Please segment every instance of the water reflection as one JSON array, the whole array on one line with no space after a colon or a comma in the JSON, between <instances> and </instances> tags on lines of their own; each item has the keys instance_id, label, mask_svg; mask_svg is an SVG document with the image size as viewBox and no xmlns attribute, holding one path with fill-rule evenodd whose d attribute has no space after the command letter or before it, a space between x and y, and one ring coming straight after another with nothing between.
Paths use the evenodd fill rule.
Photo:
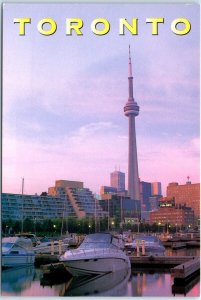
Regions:
<instances>
[{"instance_id":1,"label":"water reflection","mask_svg":"<svg viewBox=\"0 0 201 300\"><path fill-rule=\"evenodd\" d=\"M127 294L124 296L154 296L152 297L159 296L163 297L168 296L172 296L176 294L181 294L189 296L198 297L200 294L199 288L199 284L200 278L196 277L194 281L190 281L190 283L182 286L173 285L173 279L169 273L164 273L164 270L158 269L156 273L151 270L133 270L132 275L128 283ZM169 288L172 287L172 290Z\"/></svg>"},{"instance_id":2,"label":"water reflection","mask_svg":"<svg viewBox=\"0 0 201 300\"><path fill-rule=\"evenodd\" d=\"M163 274L155 273L150 270L150 273L134 272L133 273L131 280L132 291L132 295L139 296L156 296L156 292L157 290L157 295L160 295L160 290L161 288L163 292L165 287L167 285L167 281L169 276L166 276L169 274ZM166 294L162 293L162 296ZM168 290L168 294L169 296L169 292Z\"/></svg>"},{"instance_id":3,"label":"water reflection","mask_svg":"<svg viewBox=\"0 0 201 300\"><path fill-rule=\"evenodd\" d=\"M83 278L82 280L73 278L70 279L63 274L62 276L54 278L49 277L49 279L44 277L40 269L35 269L31 267L15 269L6 270L2 272L2 286L1 293L5 296L59 296L88 296L86 295L109 296L166 296L170 297L174 295L180 293L189 297L199 297L199 276L192 282L184 286L173 285L173 280L169 273L164 273L164 270L142 270L132 269L132 273L130 276L130 272L111 273L103 276Z\"/></svg>"},{"instance_id":4,"label":"water reflection","mask_svg":"<svg viewBox=\"0 0 201 300\"><path fill-rule=\"evenodd\" d=\"M70 278L64 274L60 274L60 277L44 277L41 270L31 266L29 267L15 268L2 271L1 284L1 294L4 296L38 296L42 297L49 296L85 296L89 295L106 296L154 296L165 296L170 297L179 294L186 295L189 297L198 297L200 293L199 277L184 286L175 286L170 274L170 270L159 269L149 270L142 268L140 269L132 268L132 273L130 276L130 272L112 273L103 276L93 277L89 277L82 280ZM200 255L199 249L194 248L174 250L166 248L168 255L183 256L187 255L198 256Z\"/></svg>"},{"instance_id":5,"label":"water reflection","mask_svg":"<svg viewBox=\"0 0 201 300\"><path fill-rule=\"evenodd\" d=\"M40 269L36 269L32 266L28 267L16 268L7 269L2 271L1 282L1 295L4 296L57 296L61 293L59 292L64 289L65 285L63 284L54 285L51 287L48 286L46 287L40 285L40 280L43 274Z\"/></svg>"},{"instance_id":6,"label":"water reflection","mask_svg":"<svg viewBox=\"0 0 201 300\"><path fill-rule=\"evenodd\" d=\"M123 296L126 294L127 284L130 277L131 271L129 268L128 270L118 271L119 272L110 273L103 275L83 276L85 277L72 278L65 284L65 288L61 289L59 295L62 296L119 296ZM48 282L45 283L49 284ZM44 280L43 283L44 285Z\"/></svg>"},{"instance_id":7,"label":"water reflection","mask_svg":"<svg viewBox=\"0 0 201 300\"><path fill-rule=\"evenodd\" d=\"M9 269L2 271L1 284L2 292L3 290L6 294L7 293L15 295L19 293L21 293L22 290L30 288L32 280L34 279L35 270L34 266L28 266L30 267L25 267Z\"/></svg>"}]
</instances>

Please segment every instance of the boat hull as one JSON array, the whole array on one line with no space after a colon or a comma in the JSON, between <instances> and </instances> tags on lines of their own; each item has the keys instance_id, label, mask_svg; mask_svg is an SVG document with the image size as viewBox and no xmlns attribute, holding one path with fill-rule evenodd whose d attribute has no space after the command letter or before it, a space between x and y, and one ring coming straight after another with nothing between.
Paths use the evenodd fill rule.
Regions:
<instances>
[{"instance_id":1,"label":"boat hull","mask_svg":"<svg viewBox=\"0 0 201 300\"><path fill-rule=\"evenodd\" d=\"M33 265L35 261L35 255L22 255L16 254L18 255L2 255L2 267L5 268L16 267L20 266L24 266Z\"/></svg>"},{"instance_id":2,"label":"boat hull","mask_svg":"<svg viewBox=\"0 0 201 300\"><path fill-rule=\"evenodd\" d=\"M102 275L114 272L123 270L127 270L131 267L130 260L126 254L117 246L120 245L119 240L115 237L108 233L93 233L86 236L82 244L76 249L67 251L60 257L60 261L64 264L68 271L74 276L97 275Z\"/></svg>"},{"instance_id":3,"label":"boat hull","mask_svg":"<svg viewBox=\"0 0 201 300\"><path fill-rule=\"evenodd\" d=\"M130 268L130 263L129 258L125 257L125 258L121 257L117 258L118 257L105 257L101 258L92 258L78 259L66 261L63 261L64 264L73 276L81 276L95 274L93 275L102 274L107 274L107 273L119 271Z\"/></svg>"}]
</instances>

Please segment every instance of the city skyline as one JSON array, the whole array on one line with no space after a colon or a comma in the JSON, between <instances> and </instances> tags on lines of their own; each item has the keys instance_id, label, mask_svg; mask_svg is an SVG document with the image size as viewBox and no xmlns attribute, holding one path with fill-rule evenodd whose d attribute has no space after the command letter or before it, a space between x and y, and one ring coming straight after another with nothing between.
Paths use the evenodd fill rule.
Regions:
<instances>
[{"instance_id":1,"label":"city skyline","mask_svg":"<svg viewBox=\"0 0 201 300\"><path fill-rule=\"evenodd\" d=\"M3 67L3 192L21 193L21 177L25 178L24 193L29 194L40 193L47 190L57 180L62 179L83 181L85 186L98 193L101 185L108 185L115 165L120 165L121 170L127 174L128 140L128 123L123 113L123 108L128 98L128 45L131 45L133 72L134 97L140 107L140 115L136 123L139 176L141 180L149 182L161 182L164 195L168 184L174 181L184 184L188 175L192 183L199 182L199 26L199 10L197 5L167 4L126 4L122 5L114 4L85 4L80 11L80 4L63 4L63 10L59 4L6 4L4 8ZM86 25L83 29L84 35L80 36L65 37L65 18L70 15L79 16L85 20ZM92 35L89 31L89 23L99 14L110 20L111 28L110 34L99 37ZM119 17L125 17L128 21L137 16L139 20L139 36L133 36L128 32L123 36L118 36L117 21ZM36 28L37 21L48 15L57 20L58 30L56 34L46 37L39 34ZM181 15L191 21L191 32L184 36L175 36L170 29L170 22ZM165 24L159 24L159 36L151 36L150 26L143 21L152 15L165 17ZM19 36L13 18L30 16L33 22L27 29L26 36Z\"/></svg>"}]
</instances>

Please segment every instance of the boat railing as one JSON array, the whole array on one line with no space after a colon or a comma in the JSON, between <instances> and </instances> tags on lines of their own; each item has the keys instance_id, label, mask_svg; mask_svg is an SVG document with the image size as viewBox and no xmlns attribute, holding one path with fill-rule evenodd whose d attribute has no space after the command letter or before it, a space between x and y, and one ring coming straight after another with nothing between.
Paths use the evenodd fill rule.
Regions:
<instances>
[{"instance_id":1,"label":"boat railing","mask_svg":"<svg viewBox=\"0 0 201 300\"><path fill-rule=\"evenodd\" d=\"M101 253L100 252L104 254L111 253L111 252L114 253L114 252L117 253L122 253L122 250L121 249L109 248L101 248L103 249L99 248L98 249L96 248L90 248L86 249L78 249L68 250L73 256L77 256L79 254L84 254L86 257L87 255L89 251L89 250L93 250L95 254ZM102 251L102 252L100 251L101 249Z\"/></svg>"}]
</instances>

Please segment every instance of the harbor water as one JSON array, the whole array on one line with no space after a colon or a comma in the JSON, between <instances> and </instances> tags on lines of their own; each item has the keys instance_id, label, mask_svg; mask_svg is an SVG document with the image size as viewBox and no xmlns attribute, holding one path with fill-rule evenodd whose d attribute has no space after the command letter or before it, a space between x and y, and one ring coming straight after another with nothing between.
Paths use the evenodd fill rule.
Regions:
<instances>
[{"instance_id":1,"label":"harbor water","mask_svg":"<svg viewBox=\"0 0 201 300\"><path fill-rule=\"evenodd\" d=\"M77 278L70 278L63 276L54 278L50 277L45 277L40 269L33 266L31 267L27 267L3 270L2 272L1 285L1 292L2 296L75 296L86 296L90 295L103 296L162 296L179 296L198 297L200 294L200 281L199 277L195 277L191 282L184 286L174 286L173 278L171 276L169 270L159 269L137 269L133 266L132 270L124 273L116 273L110 274L93 277L89 276L83 279ZM173 250L167 247L166 251L166 255L183 256L187 255L192 256L200 256L200 249L196 248Z\"/></svg>"}]
</instances>

